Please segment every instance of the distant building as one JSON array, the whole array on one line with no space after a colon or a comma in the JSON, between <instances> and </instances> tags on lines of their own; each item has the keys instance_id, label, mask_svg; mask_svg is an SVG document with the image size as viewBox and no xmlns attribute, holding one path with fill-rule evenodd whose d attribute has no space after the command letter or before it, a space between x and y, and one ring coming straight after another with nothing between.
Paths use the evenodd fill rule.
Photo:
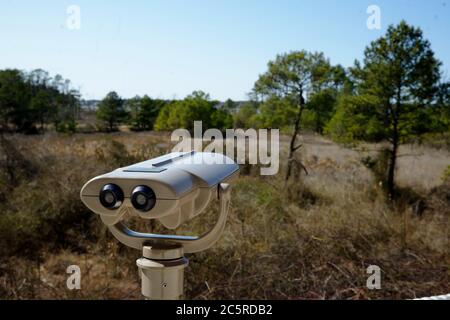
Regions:
<instances>
[{"instance_id":1,"label":"distant building","mask_svg":"<svg viewBox=\"0 0 450 320\"><path fill-rule=\"evenodd\" d=\"M96 111L97 109L97 107L100 101L98 100L81 100L80 104L82 109L88 111Z\"/></svg>"}]
</instances>

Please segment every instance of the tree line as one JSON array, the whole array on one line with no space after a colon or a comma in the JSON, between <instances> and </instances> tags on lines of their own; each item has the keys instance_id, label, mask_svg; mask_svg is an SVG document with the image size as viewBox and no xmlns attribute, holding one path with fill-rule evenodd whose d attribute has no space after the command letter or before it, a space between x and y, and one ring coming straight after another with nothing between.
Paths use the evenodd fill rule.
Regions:
<instances>
[{"instance_id":1,"label":"tree line","mask_svg":"<svg viewBox=\"0 0 450 320\"><path fill-rule=\"evenodd\" d=\"M169 100L153 99L147 96L141 97L137 96L131 99L127 100L122 99L116 92L110 92L98 105L96 113L96 117L98 121L98 127L107 131L114 131L121 125L127 125L133 130L146 130L169 131L179 128L193 129L194 121L202 120L205 128L215 128L224 129L233 127L233 119L230 108L234 107L235 103L229 100L222 105L220 101L212 100L209 95L201 91L195 91L182 100Z\"/></svg>"},{"instance_id":2,"label":"tree line","mask_svg":"<svg viewBox=\"0 0 450 320\"><path fill-rule=\"evenodd\" d=\"M76 131L76 122L80 108L80 96L79 92L71 87L70 80L65 79L61 76L50 77L48 72L41 69L34 70L29 73L14 69L9 69L5 70L0 70L0 131L12 131L28 133L37 133L44 130L50 125L58 131Z\"/></svg>"},{"instance_id":3,"label":"tree line","mask_svg":"<svg viewBox=\"0 0 450 320\"><path fill-rule=\"evenodd\" d=\"M390 25L385 35L369 44L365 49L363 62L355 61L354 65L346 70L339 66L332 66L322 53L312 53L301 51L280 55L268 64L268 70L260 76L254 86L253 93L259 104L256 110L250 118L252 125L272 126L276 120L275 127L289 124L294 127L290 145L286 181L289 180L293 166L299 164L293 154L302 146L298 142L298 136L302 128L312 124L317 132L325 132L336 140L345 141L355 141L362 140L375 142L386 141L390 145L386 150L388 157L384 185L391 200L396 197L395 182L395 175L399 146L413 138L429 132L450 132L450 85L442 76L442 63L436 58L429 41L424 38L422 30L403 21L397 25Z\"/></svg>"},{"instance_id":4,"label":"tree line","mask_svg":"<svg viewBox=\"0 0 450 320\"><path fill-rule=\"evenodd\" d=\"M432 132L450 132L450 83L443 77L442 64L435 56L429 41L424 38L422 30L403 22L389 26L385 35L372 42L365 48L363 61L357 61L349 68L331 64L329 59L321 52L294 51L279 55L269 62L266 71L258 77L249 96L249 101L238 103L228 100L224 103L211 99L207 93L196 91L182 100L164 100L137 96L131 99L123 99L115 92L110 92L98 105L96 111L97 126L100 130L114 131L121 125L127 125L133 130L151 130L168 131L179 128L192 129L195 120L203 120L203 128L278 128L291 133L286 181L290 178L293 166L301 166L294 154L300 149L299 134L306 129L328 135L337 141L348 142L364 140L374 142L386 141L389 145L387 152L389 157L386 184L388 195L394 197L394 178L399 146L413 138ZM43 131L51 124L57 131L75 131L77 116L80 110L80 96L78 92L70 88L70 82L58 76L51 79L43 69L27 73L16 70L0 70L0 130L13 130L21 132Z\"/></svg>"}]
</instances>

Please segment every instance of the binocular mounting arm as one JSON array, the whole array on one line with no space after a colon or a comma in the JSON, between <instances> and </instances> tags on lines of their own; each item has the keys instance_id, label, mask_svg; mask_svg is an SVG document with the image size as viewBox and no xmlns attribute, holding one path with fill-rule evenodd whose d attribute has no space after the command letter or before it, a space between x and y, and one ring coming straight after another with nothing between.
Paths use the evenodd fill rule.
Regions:
<instances>
[{"instance_id":1,"label":"binocular mounting arm","mask_svg":"<svg viewBox=\"0 0 450 320\"><path fill-rule=\"evenodd\" d=\"M205 250L212 246L220 237L225 227L231 195L231 185L224 183L218 184L218 195L220 203L220 212L218 220L214 227L203 235L198 237L194 236L162 235L158 234L142 233L131 230L122 222L116 224L108 227L110 231L115 237L118 240L126 246L141 250L146 246L150 246L165 244L171 244L180 245L183 249L183 253L193 253Z\"/></svg>"}]
</instances>

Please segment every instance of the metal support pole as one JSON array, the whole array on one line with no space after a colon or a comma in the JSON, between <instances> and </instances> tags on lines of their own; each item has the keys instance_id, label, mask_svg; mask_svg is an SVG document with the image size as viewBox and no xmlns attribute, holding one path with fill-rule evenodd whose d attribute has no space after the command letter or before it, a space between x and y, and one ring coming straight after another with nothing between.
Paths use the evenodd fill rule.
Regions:
<instances>
[{"instance_id":1,"label":"metal support pole","mask_svg":"<svg viewBox=\"0 0 450 320\"><path fill-rule=\"evenodd\" d=\"M143 257L136 261L141 279L141 290L142 294L146 299L153 300L178 300L183 296L184 288L184 270L188 264L188 260L183 255L183 249L181 245L175 244L162 244L153 246L143 246Z\"/></svg>"}]
</instances>

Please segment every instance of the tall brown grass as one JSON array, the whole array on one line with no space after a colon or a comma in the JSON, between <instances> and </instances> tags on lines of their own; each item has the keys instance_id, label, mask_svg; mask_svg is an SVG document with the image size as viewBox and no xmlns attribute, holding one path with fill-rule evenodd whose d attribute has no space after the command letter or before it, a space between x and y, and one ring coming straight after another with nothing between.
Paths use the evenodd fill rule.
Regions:
<instances>
[{"instance_id":1,"label":"tall brown grass","mask_svg":"<svg viewBox=\"0 0 450 320\"><path fill-rule=\"evenodd\" d=\"M284 191L282 176L262 177L249 167L234 186L229 222L221 241L208 251L189 256L191 263L186 272L186 298L193 299L379 299L409 298L450 292L449 277L449 230L450 186L441 179L445 168L449 165L450 153L426 147L406 146L400 161L397 182L404 192L395 205L387 203L378 177L361 160L376 156L376 146L367 145L354 150L339 146L321 137L310 135L305 137L301 157L310 174L299 174ZM0 216L0 298L11 299L140 299L139 282L135 263L141 252L126 248L114 240L96 216L83 207L79 200L79 190L89 178L112 169L168 152L172 146L166 135L149 133L118 133L110 135L104 134L64 136L50 134L36 137L10 136L4 144L1 157ZM205 214L183 226L177 233L197 234L208 228L216 217L216 206L211 205ZM66 268L73 264L79 265L82 272L81 290L71 291L66 288ZM382 268L382 290L366 289L367 267L374 264ZM164 232L159 225L132 221L137 229ZM8 168L18 174L13 184L8 174ZM419 200L423 208L418 215L416 208Z\"/></svg>"}]
</instances>

